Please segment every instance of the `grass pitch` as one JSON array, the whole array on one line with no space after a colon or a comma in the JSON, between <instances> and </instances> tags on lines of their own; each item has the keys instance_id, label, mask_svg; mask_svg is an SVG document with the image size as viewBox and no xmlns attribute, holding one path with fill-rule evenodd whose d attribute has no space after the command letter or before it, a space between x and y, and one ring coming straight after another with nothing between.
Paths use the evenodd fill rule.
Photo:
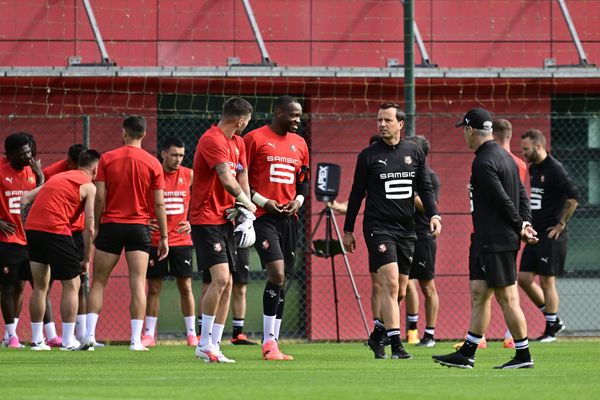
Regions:
<instances>
[{"instance_id":1,"label":"grass pitch","mask_svg":"<svg viewBox=\"0 0 600 400\"><path fill-rule=\"evenodd\" d=\"M536 364L534 369L502 371L491 369L512 357L514 350L503 349L501 343L490 343L488 348L477 352L475 370L448 369L432 362L431 354L442 354L452 351L450 342L439 342L433 350L407 346L415 358L411 360L376 360L362 343L282 344L282 350L295 356L296 360L289 362L262 362L259 346L223 346L224 354L237 360L237 364L206 364L194 358L194 349L180 345L161 345L148 352L130 352L127 346L111 346L91 352L35 352L28 350L0 350L1 369L0 382L2 399L277 399L396 399L401 398L430 399L510 399L550 398L597 399L600 388L598 359L600 340L560 340L556 343L546 344L533 343L531 347Z\"/></svg>"}]
</instances>

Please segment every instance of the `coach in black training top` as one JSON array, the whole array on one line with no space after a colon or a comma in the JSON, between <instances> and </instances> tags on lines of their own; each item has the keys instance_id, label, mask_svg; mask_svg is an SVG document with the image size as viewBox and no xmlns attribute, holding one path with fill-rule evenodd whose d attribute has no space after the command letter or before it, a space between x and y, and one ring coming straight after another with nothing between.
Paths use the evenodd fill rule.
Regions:
<instances>
[{"instance_id":1,"label":"coach in black training top","mask_svg":"<svg viewBox=\"0 0 600 400\"><path fill-rule=\"evenodd\" d=\"M473 368L476 349L489 324L491 311L491 299L494 294L502 310L508 327L515 341L516 355L512 360L496 368L504 369L525 368L533 368L533 361L529 353L526 321L519 303L518 290L516 284L516 257L521 240L536 243L535 232L531 226L531 215L529 202L519 176L518 169L511 155L493 140L492 131L492 119L489 112L478 107L469 111L457 125L463 127L464 136L469 148L475 150L476 156L472 164L469 190L474 231L471 237L469 265L472 311L471 323L464 344L457 352L440 356L433 356L434 361L450 367Z\"/></svg>"},{"instance_id":2,"label":"coach in black training top","mask_svg":"<svg viewBox=\"0 0 600 400\"><path fill-rule=\"evenodd\" d=\"M530 129L521 136L521 144L524 157L531 163L529 169L531 188L531 204L534 229L540 233L540 243L535 246L526 246L522 256L518 281L520 286L534 303L544 314L546 321L545 333L535 340L545 343L556 341L555 334L565 328L558 317L559 297L556 287L556 278L564 269L567 253L567 238L566 225L578 205L579 194L575 185L560 162L546 152L546 140L542 132L536 129ZM540 278L540 285L534 282L536 273Z\"/></svg>"},{"instance_id":3,"label":"coach in black training top","mask_svg":"<svg viewBox=\"0 0 600 400\"><path fill-rule=\"evenodd\" d=\"M422 150L417 144L401 140L400 135L404 122L404 114L397 104L388 103L381 105L378 115L378 126L382 139L362 151L358 156L355 173L344 226L344 246L352 253L357 245L353 232L356 218L363 199L367 194L363 223L363 232L369 255L369 268L376 280L382 287L381 312L384 322L378 320L368 342L376 358L386 358L381 341L385 333L390 338L393 359L412 358L403 348L400 341L400 329L398 299L404 298L416 239L414 221L414 194L416 189L421 197L426 211L426 215L431 218L431 229L434 236L439 234L441 226L431 182L425 170L425 156Z\"/></svg>"}]
</instances>

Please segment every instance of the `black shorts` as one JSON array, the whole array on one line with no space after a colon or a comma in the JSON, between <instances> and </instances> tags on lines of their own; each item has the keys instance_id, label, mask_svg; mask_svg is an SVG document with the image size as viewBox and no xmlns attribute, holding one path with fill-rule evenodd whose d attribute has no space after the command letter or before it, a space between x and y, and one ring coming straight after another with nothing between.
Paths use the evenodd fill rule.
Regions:
<instances>
[{"instance_id":1,"label":"black shorts","mask_svg":"<svg viewBox=\"0 0 600 400\"><path fill-rule=\"evenodd\" d=\"M83 232L81 231L73 231L72 234L73 241L75 245L77 251L78 259L83 262L84 256L84 247Z\"/></svg>"},{"instance_id":2,"label":"black shorts","mask_svg":"<svg viewBox=\"0 0 600 400\"><path fill-rule=\"evenodd\" d=\"M377 230L373 230L366 228L363 231L365 242L368 250L369 258L369 271L375 274L381 266L392 263L397 263L400 274L409 275L415 246L416 238L404 235L398 232Z\"/></svg>"},{"instance_id":3,"label":"black shorts","mask_svg":"<svg viewBox=\"0 0 600 400\"><path fill-rule=\"evenodd\" d=\"M516 280L516 263L517 251L491 252L485 252L481 251L481 245L472 238L469 253L469 276L470 280L485 280L489 289L490 288L509 286L515 284Z\"/></svg>"},{"instance_id":4,"label":"black shorts","mask_svg":"<svg viewBox=\"0 0 600 400\"><path fill-rule=\"evenodd\" d=\"M161 261L158 261L157 251L157 247L151 247L149 263L146 276L147 279L160 279L169 276L184 278L191 278L193 270L193 246L175 246L169 248L169 252L167 257Z\"/></svg>"},{"instance_id":5,"label":"black shorts","mask_svg":"<svg viewBox=\"0 0 600 400\"><path fill-rule=\"evenodd\" d=\"M423 235L424 236L419 235L415 246L412 263L409 276L409 279L428 280L434 279L435 273L435 268L437 244L435 238L432 237L431 234Z\"/></svg>"},{"instance_id":6,"label":"black shorts","mask_svg":"<svg viewBox=\"0 0 600 400\"><path fill-rule=\"evenodd\" d=\"M283 259L286 273L291 273L294 267L296 247L298 236L298 220L296 216L278 215L271 215L267 214L258 218L254 222L254 226L256 233L256 238L255 247L260 258L263 270L268 263Z\"/></svg>"},{"instance_id":7,"label":"black shorts","mask_svg":"<svg viewBox=\"0 0 600 400\"><path fill-rule=\"evenodd\" d=\"M236 248L235 242L233 236L233 224L229 223L219 225L192 225L192 238L194 245L199 271L207 270L214 265L227 263L231 272L235 271L234 255Z\"/></svg>"},{"instance_id":8,"label":"black shorts","mask_svg":"<svg viewBox=\"0 0 600 400\"><path fill-rule=\"evenodd\" d=\"M72 236L51 233L33 230L26 231L27 237L30 261L50 265L52 278L56 280L70 280L80 275L82 271L80 262Z\"/></svg>"},{"instance_id":9,"label":"black shorts","mask_svg":"<svg viewBox=\"0 0 600 400\"><path fill-rule=\"evenodd\" d=\"M20 280L26 280L27 275L31 275L28 256L27 246L13 243L0 242L0 282L4 284L15 284Z\"/></svg>"},{"instance_id":10,"label":"black shorts","mask_svg":"<svg viewBox=\"0 0 600 400\"><path fill-rule=\"evenodd\" d=\"M149 227L143 224L104 223L100 225L98 234L95 243L96 249L116 255L120 255L124 247L126 252L131 251L143 251L149 253L151 242Z\"/></svg>"},{"instance_id":11,"label":"black shorts","mask_svg":"<svg viewBox=\"0 0 600 400\"><path fill-rule=\"evenodd\" d=\"M232 272L233 283L244 284L248 284L250 280L249 258L250 250L246 248L238 248L236 253L235 260L235 264L236 270ZM211 282L211 277L209 269L205 269L202 274L203 283L207 284Z\"/></svg>"},{"instance_id":12,"label":"black shorts","mask_svg":"<svg viewBox=\"0 0 600 400\"><path fill-rule=\"evenodd\" d=\"M530 272L544 276L554 276L561 275L564 271L567 254L568 237L565 231L556 239L548 239L548 230L540 235L540 241L535 245L526 245L521 258L520 271L525 272Z\"/></svg>"}]
</instances>

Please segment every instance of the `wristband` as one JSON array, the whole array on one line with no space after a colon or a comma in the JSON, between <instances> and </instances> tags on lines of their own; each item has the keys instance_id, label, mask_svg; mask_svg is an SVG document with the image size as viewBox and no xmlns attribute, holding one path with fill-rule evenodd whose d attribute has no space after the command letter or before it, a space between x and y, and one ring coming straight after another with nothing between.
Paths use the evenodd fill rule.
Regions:
<instances>
[{"instance_id":1,"label":"wristband","mask_svg":"<svg viewBox=\"0 0 600 400\"><path fill-rule=\"evenodd\" d=\"M430 219L438 219L440 221L442 220L441 216L436 214L437 215L433 215Z\"/></svg>"},{"instance_id":2,"label":"wristband","mask_svg":"<svg viewBox=\"0 0 600 400\"><path fill-rule=\"evenodd\" d=\"M168 239L168 236L162 236L161 234L161 239Z\"/></svg>"},{"instance_id":3,"label":"wristband","mask_svg":"<svg viewBox=\"0 0 600 400\"><path fill-rule=\"evenodd\" d=\"M558 224L563 225L561 226L566 227L567 224L559 221Z\"/></svg>"},{"instance_id":4,"label":"wristband","mask_svg":"<svg viewBox=\"0 0 600 400\"><path fill-rule=\"evenodd\" d=\"M236 196L236 200L240 203L245 207L247 208L251 208L250 205L252 204L250 200L243 190Z\"/></svg>"},{"instance_id":5,"label":"wristband","mask_svg":"<svg viewBox=\"0 0 600 400\"><path fill-rule=\"evenodd\" d=\"M296 196L295 200L299 202L300 204L300 206L301 208L304 202L304 196L300 194Z\"/></svg>"},{"instance_id":6,"label":"wristband","mask_svg":"<svg viewBox=\"0 0 600 400\"><path fill-rule=\"evenodd\" d=\"M269 200L270 199L268 199L261 195L257 192L256 191L252 197L252 201L256 204L261 207L264 207Z\"/></svg>"}]
</instances>

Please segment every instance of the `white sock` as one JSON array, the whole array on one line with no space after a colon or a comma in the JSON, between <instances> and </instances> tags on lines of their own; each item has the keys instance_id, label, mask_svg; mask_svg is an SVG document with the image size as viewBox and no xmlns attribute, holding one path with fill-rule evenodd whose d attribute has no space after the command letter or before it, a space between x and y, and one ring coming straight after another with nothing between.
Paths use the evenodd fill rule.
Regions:
<instances>
[{"instance_id":1,"label":"white sock","mask_svg":"<svg viewBox=\"0 0 600 400\"><path fill-rule=\"evenodd\" d=\"M86 315L86 338L90 337L95 339L95 335L96 327L98 321L98 317L99 317L97 313L89 313L87 314Z\"/></svg>"},{"instance_id":2,"label":"white sock","mask_svg":"<svg viewBox=\"0 0 600 400\"><path fill-rule=\"evenodd\" d=\"M47 340L52 340L57 337L56 329L55 324L54 322L50 322L46 324L44 324L44 332L45 330Z\"/></svg>"},{"instance_id":3,"label":"white sock","mask_svg":"<svg viewBox=\"0 0 600 400\"><path fill-rule=\"evenodd\" d=\"M20 318L16 317L14 319L15 331L15 333L18 326L19 320L19 319Z\"/></svg>"},{"instance_id":4,"label":"white sock","mask_svg":"<svg viewBox=\"0 0 600 400\"><path fill-rule=\"evenodd\" d=\"M5 328L9 339L13 336L16 336L16 324L14 323L10 324L6 324Z\"/></svg>"},{"instance_id":5,"label":"white sock","mask_svg":"<svg viewBox=\"0 0 600 400\"><path fill-rule=\"evenodd\" d=\"M62 343L63 347L67 347L71 345L74 341L75 323L69 323L63 322L62 325Z\"/></svg>"},{"instance_id":6,"label":"white sock","mask_svg":"<svg viewBox=\"0 0 600 400\"><path fill-rule=\"evenodd\" d=\"M133 345L137 344L141 344L141 335L144 322L143 320L132 319L131 322L131 344Z\"/></svg>"},{"instance_id":7,"label":"white sock","mask_svg":"<svg viewBox=\"0 0 600 400\"><path fill-rule=\"evenodd\" d=\"M32 333L32 343L39 343L43 342L44 338L43 337L43 322L39 322L37 323L33 322L31 323Z\"/></svg>"},{"instance_id":8,"label":"white sock","mask_svg":"<svg viewBox=\"0 0 600 400\"><path fill-rule=\"evenodd\" d=\"M211 340L213 345L220 347L220 344L225 326L226 325L213 323L213 327L212 336Z\"/></svg>"},{"instance_id":9,"label":"white sock","mask_svg":"<svg viewBox=\"0 0 600 400\"><path fill-rule=\"evenodd\" d=\"M186 334L188 335L192 334L196 337L195 320L195 316L191 315L193 316L188 316L184 317L184 320L186 328Z\"/></svg>"},{"instance_id":10,"label":"white sock","mask_svg":"<svg viewBox=\"0 0 600 400\"><path fill-rule=\"evenodd\" d=\"M157 321L158 317L146 316L145 321L145 328L144 335L146 336L150 336L154 338Z\"/></svg>"},{"instance_id":11,"label":"white sock","mask_svg":"<svg viewBox=\"0 0 600 400\"><path fill-rule=\"evenodd\" d=\"M213 328L215 316L210 316L202 313L202 324L201 339L199 343L199 347L204 347L212 343L211 335L212 335Z\"/></svg>"},{"instance_id":12,"label":"white sock","mask_svg":"<svg viewBox=\"0 0 600 400\"><path fill-rule=\"evenodd\" d=\"M83 339L85 337L86 321L86 315L84 314L78 314L76 318L75 331L75 336L79 341L79 339Z\"/></svg>"},{"instance_id":13,"label":"white sock","mask_svg":"<svg viewBox=\"0 0 600 400\"><path fill-rule=\"evenodd\" d=\"M507 329L505 333L504 338L505 340L513 338L512 337L512 336L509 330Z\"/></svg>"},{"instance_id":14,"label":"white sock","mask_svg":"<svg viewBox=\"0 0 600 400\"><path fill-rule=\"evenodd\" d=\"M275 315L271 316L263 315L263 343L266 343L267 341L275 339L275 325L276 317Z\"/></svg>"},{"instance_id":15,"label":"white sock","mask_svg":"<svg viewBox=\"0 0 600 400\"><path fill-rule=\"evenodd\" d=\"M274 331L275 339L278 340L279 340L280 331L282 320L283 319L276 319L275 322L274 327Z\"/></svg>"}]
</instances>

